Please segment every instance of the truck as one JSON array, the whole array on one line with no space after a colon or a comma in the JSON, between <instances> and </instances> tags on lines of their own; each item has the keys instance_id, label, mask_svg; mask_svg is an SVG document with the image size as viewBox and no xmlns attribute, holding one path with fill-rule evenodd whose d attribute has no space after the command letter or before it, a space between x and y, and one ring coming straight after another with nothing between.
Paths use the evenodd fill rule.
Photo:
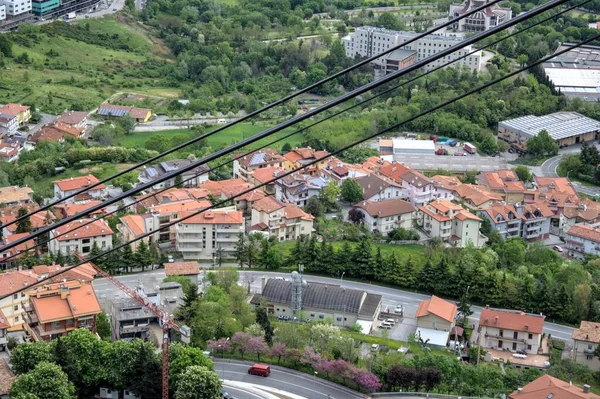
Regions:
<instances>
[{"instance_id":1,"label":"truck","mask_svg":"<svg viewBox=\"0 0 600 399\"><path fill-rule=\"evenodd\" d=\"M436 155L441 155L443 156L448 155L448 151L446 149L442 148L438 148L435 152Z\"/></svg>"},{"instance_id":2,"label":"truck","mask_svg":"<svg viewBox=\"0 0 600 399\"><path fill-rule=\"evenodd\" d=\"M476 147L473 145L469 143L464 143L464 145L463 147L465 151L471 154L475 154L476 152Z\"/></svg>"},{"instance_id":3,"label":"truck","mask_svg":"<svg viewBox=\"0 0 600 399\"><path fill-rule=\"evenodd\" d=\"M69 13L64 17L68 20L76 18L76 14L75 12L71 12Z\"/></svg>"}]
</instances>

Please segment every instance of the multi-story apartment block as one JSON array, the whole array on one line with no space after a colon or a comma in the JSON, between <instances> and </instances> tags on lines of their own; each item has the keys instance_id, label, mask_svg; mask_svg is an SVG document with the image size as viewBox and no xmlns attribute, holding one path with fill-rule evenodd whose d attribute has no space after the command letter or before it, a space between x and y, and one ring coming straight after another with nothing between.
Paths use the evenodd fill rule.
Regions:
<instances>
[{"instance_id":1,"label":"multi-story apartment block","mask_svg":"<svg viewBox=\"0 0 600 399\"><path fill-rule=\"evenodd\" d=\"M126 215L120 218L121 223L116 226L119 233L120 242L129 242L149 232L153 231L154 219L151 214L140 215L133 214L129 215ZM140 239L131 243L130 245L133 251L137 251L139 244L143 241L149 244L154 241L152 235Z\"/></svg>"},{"instance_id":2,"label":"multi-story apartment block","mask_svg":"<svg viewBox=\"0 0 600 399\"><path fill-rule=\"evenodd\" d=\"M444 241L459 247L465 247L470 243L478 248L482 246L484 241L479 232L482 219L469 212L460 206L445 200L435 200L428 204L420 207L417 214L417 224L432 237L438 237Z\"/></svg>"},{"instance_id":3,"label":"multi-story apartment block","mask_svg":"<svg viewBox=\"0 0 600 399\"><path fill-rule=\"evenodd\" d=\"M118 298L114 299L109 302L109 310L107 313L111 314L112 336L112 340L132 340L137 338L146 340L150 338L150 324L154 323L158 324L158 317L144 307L136 300L128 298Z\"/></svg>"},{"instance_id":4,"label":"multi-story apartment block","mask_svg":"<svg viewBox=\"0 0 600 399\"><path fill-rule=\"evenodd\" d=\"M83 284L77 281L68 281L44 286L28 291L29 301L25 303L25 331L36 341L50 341L58 337L65 336L76 329L83 328L96 332L96 316L102 312L92 284Z\"/></svg>"},{"instance_id":5,"label":"multi-story apartment block","mask_svg":"<svg viewBox=\"0 0 600 399\"><path fill-rule=\"evenodd\" d=\"M220 250L224 258L233 258L236 245L239 239L239 235L245 233L245 229L244 220L242 212L227 208L218 208L201 213L193 216L183 222L176 225L176 248L181 254L184 260L211 259ZM191 212L182 212L181 217L191 216Z\"/></svg>"},{"instance_id":6,"label":"multi-story apartment block","mask_svg":"<svg viewBox=\"0 0 600 399\"><path fill-rule=\"evenodd\" d=\"M0 310L4 315L9 325L10 330L21 330L24 322L24 316L23 301L28 302L28 295L26 290L22 292L8 296L0 300ZM25 271L13 271L0 273L0 296L4 296L24 287L33 287L38 281L38 276L31 270Z\"/></svg>"},{"instance_id":7,"label":"multi-story apartment block","mask_svg":"<svg viewBox=\"0 0 600 399\"><path fill-rule=\"evenodd\" d=\"M4 4L0 4L0 21L5 20L6 18L6 6Z\"/></svg>"},{"instance_id":8,"label":"multi-story apartment block","mask_svg":"<svg viewBox=\"0 0 600 399\"><path fill-rule=\"evenodd\" d=\"M508 350L512 352L524 351L530 354L537 354L542 344L542 336L545 316L536 314L528 314L520 311L491 309L488 305L481 312L476 343L484 348L500 350Z\"/></svg>"},{"instance_id":9,"label":"multi-story apartment block","mask_svg":"<svg viewBox=\"0 0 600 399\"><path fill-rule=\"evenodd\" d=\"M17 123L21 125L27 122L31 119L31 111L29 106L25 106L18 104L10 103L0 107L0 114L4 114L13 116L17 118ZM6 5L7 11L7 15L14 16L22 13L31 11L31 0L0 0L0 4Z\"/></svg>"},{"instance_id":10,"label":"multi-story apartment block","mask_svg":"<svg viewBox=\"0 0 600 399\"><path fill-rule=\"evenodd\" d=\"M371 231L378 231L383 234L386 234L398 227L411 228L415 215L416 208L406 201L399 199L391 199L377 202L367 201L362 201L354 205L357 208L362 210L365 216L363 221L366 227Z\"/></svg>"},{"instance_id":11,"label":"multi-story apartment block","mask_svg":"<svg viewBox=\"0 0 600 399\"><path fill-rule=\"evenodd\" d=\"M357 28L349 35L342 38L342 42L345 48L347 57L353 58L357 56L370 57L397 46L414 38L419 34L415 32L397 31L367 26ZM433 34L401 47L405 51L410 51L414 53L418 62L449 48L460 45L462 39L453 35L437 35ZM484 67L482 52L478 51L452 64L460 66L465 66L472 70L479 71ZM472 46L467 46L428 64L424 68L428 70L444 65L472 51ZM388 66L388 57L383 56L372 63L376 71L376 78L394 70ZM411 63L406 61L407 55L403 53L392 59L396 63L404 62L407 66Z\"/></svg>"},{"instance_id":12,"label":"multi-story apartment block","mask_svg":"<svg viewBox=\"0 0 600 399\"><path fill-rule=\"evenodd\" d=\"M508 7L501 7L497 4L493 4L483 10L470 15L457 21L448 28L455 31L466 32L479 32L487 30L507 21L512 18L512 9ZM458 18L488 3L490 0L467 0L462 3L454 3L450 5L449 12L449 18Z\"/></svg>"},{"instance_id":13,"label":"multi-story apartment block","mask_svg":"<svg viewBox=\"0 0 600 399\"><path fill-rule=\"evenodd\" d=\"M404 196L413 206L418 207L432 201L435 197L435 187L433 181L419 172L397 163L393 163L391 164L380 166L380 174L389 178L401 185L404 192L405 192Z\"/></svg>"},{"instance_id":14,"label":"multi-story apartment block","mask_svg":"<svg viewBox=\"0 0 600 399\"><path fill-rule=\"evenodd\" d=\"M284 163L284 169L289 170L296 169L304 166L303 173L314 175L328 164L329 158L329 152L322 150L318 151L313 149L310 146L305 148L297 148L293 149L284 155L285 160ZM317 160L319 161L309 166L305 166L306 165Z\"/></svg>"},{"instance_id":15,"label":"multi-story apartment block","mask_svg":"<svg viewBox=\"0 0 600 399\"><path fill-rule=\"evenodd\" d=\"M493 231L497 231L501 234L503 238L518 237L531 241L544 239L549 237L550 232L551 220L553 213L544 202L536 202L538 203L526 204L519 203L512 205L502 204L498 203L488 207L482 208L477 214L489 220Z\"/></svg>"},{"instance_id":16,"label":"multi-story apartment block","mask_svg":"<svg viewBox=\"0 0 600 399\"><path fill-rule=\"evenodd\" d=\"M585 321L581 321L579 329L573 329L572 338L574 343L573 348L571 351L571 357L573 361L585 365L595 371L600 370L600 359L595 354L597 348L600 343L600 323Z\"/></svg>"},{"instance_id":17,"label":"multi-story apartment block","mask_svg":"<svg viewBox=\"0 0 600 399\"><path fill-rule=\"evenodd\" d=\"M323 177L314 177L307 174L295 173L277 180L275 184L275 194L276 198L284 202L294 204L303 208L311 197L319 195L321 191L328 183Z\"/></svg>"},{"instance_id":18,"label":"multi-story apartment block","mask_svg":"<svg viewBox=\"0 0 600 399\"><path fill-rule=\"evenodd\" d=\"M593 255L600 255L600 229L596 226L591 226L583 224L576 224L567 231L566 238L566 248L568 255L577 258L583 259L586 254Z\"/></svg>"},{"instance_id":19,"label":"multi-story apartment block","mask_svg":"<svg viewBox=\"0 0 600 399\"><path fill-rule=\"evenodd\" d=\"M460 200L468 208L472 210L476 210L485 208L491 206L497 202L503 201L503 197L498 194L490 192L484 185L465 184L461 183L456 177L450 176L444 176L439 175L431 177L434 183L434 199Z\"/></svg>"},{"instance_id":20,"label":"multi-story apartment block","mask_svg":"<svg viewBox=\"0 0 600 399\"><path fill-rule=\"evenodd\" d=\"M90 223L91 219L80 219L64 225L50 231L49 236L48 249L54 256L60 252L64 254L68 253L71 254L78 253L79 255L86 256L90 253L95 243L101 251L111 249L112 247L112 238L113 232L106 221L102 220L95 220Z\"/></svg>"},{"instance_id":21,"label":"multi-story apartment block","mask_svg":"<svg viewBox=\"0 0 600 399\"><path fill-rule=\"evenodd\" d=\"M186 159L182 160L166 161L144 168L139 174L138 179L140 183L149 183L160 178L169 173L175 172L191 165L193 161ZM196 187L204 182L208 181L208 175L209 167L205 165L199 165L190 170L187 171L180 174L182 181L182 186L189 187ZM167 187L173 187L175 184L175 177L173 177L157 184L153 186L154 191L160 189Z\"/></svg>"},{"instance_id":22,"label":"multi-story apartment block","mask_svg":"<svg viewBox=\"0 0 600 399\"><path fill-rule=\"evenodd\" d=\"M85 176L53 181L54 187L54 199L62 199L80 190L90 187L100 181L94 176L92 174ZM90 199L103 199L106 187L103 183L77 196L64 200L67 202L73 202L77 200Z\"/></svg>"},{"instance_id":23,"label":"multi-story apartment block","mask_svg":"<svg viewBox=\"0 0 600 399\"><path fill-rule=\"evenodd\" d=\"M269 236L277 238L278 241L286 241L295 240L302 235L311 236L313 229L313 217L305 212L296 205L292 204L285 204L278 200L272 197L266 197L255 202L252 209L251 218L251 231L265 231L269 233Z\"/></svg>"},{"instance_id":24,"label":"multi-story apartment block","mask_svg":"<svg viewBox=\"0 0 600 399\"><path fill-rule=\"evenodd\" d=\"M506 203L511 204L515 204L518 202L523 201L526 189L523 183L519 181L517 175L511 170L501 170L494 172L483 172L478 178L478 183L486 187L491 192L501 195Z\"/></svg>"},{"instance_id":25,"label":"multi-story apartment block","mask_svg":"<svg viewBox=\"0 0 600 399\"><path fill-rule=\"evenodd\" d=\"M283 168L285 159L274 150L270 149L263 150L249 153L238 159L234 159L240 155L234 155L233 168L233 178L241 178L247 181L251 181L249 175L253 172L258 169L269 167L276 167Z\"/></svg>"},{"instance_id":26,"label":"multi-story apartment block","mask_svg":"<svg viewBox=\"0 0 600 399\"><path fill-rule=\"evenodd\" d=\"M409 195L403 188L401 183L398 183L382 175L371 174L357 179L356 180L362 188L363 194L363 200L376 202L391 199L400 199L409 200Z\"/></svg>"},{"instance_id":27,"label":"multi-story apartment block","mask_svg":"<svg viewBox=\"0 0 600 399\"><path fill-rule=\"evenodd\" d=\"M176 240L176 225L166 226L176 220L180 219L183 212L197 211L208 207L212 204L207 200L187 200L178 202L164 203L150 207L150 213L152 216L152 220L144 219L144 224L147 231L152 230L156 232L151 236L153 241L158 242L170 242L174 244Z\"/></svg>"},{"instance_id":28,"label":"multi-story apartment block","mask_svg":"<svg viewBox=\"0 0 600 399\"><path fill-rule=\"evenodd\" d=\"M75 128L80 129L85 132L87 128L87 116L88 116L87 112L73 111L65 111L56 119L56 123L67 125Z\"/></svg>"},{"instance_id":29,"label":"multi-story apartment block","mask_svg":"<svg viewBox=\"0 0 600 399\"><path fill-rule=\"evenodd\" d=\"M16 116L5 114L0 113L0 133L8 136L12 136L17 132L18 128L18 120ZM0 6L1 8L5 6ZM0 12L1 15L1 9Z\"/></svg>"}]
</instances>

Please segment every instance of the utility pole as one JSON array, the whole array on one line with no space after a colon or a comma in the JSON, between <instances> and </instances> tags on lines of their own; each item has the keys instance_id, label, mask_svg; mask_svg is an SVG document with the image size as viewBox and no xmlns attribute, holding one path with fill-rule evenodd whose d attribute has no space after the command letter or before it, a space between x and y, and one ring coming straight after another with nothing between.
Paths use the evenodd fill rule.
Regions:
<instances>
[{"instance_id":1,"label":"utility pole","mask_svg":"<svg viewBox=\"0 0 600 399\"><path fill-rule=\"evenodd\" d=\"M342 289L343 285L343 278L345 274L345 270L343 273L342 271L342 274L340 278L340 286Z\"/></svg>"}]
</instances>

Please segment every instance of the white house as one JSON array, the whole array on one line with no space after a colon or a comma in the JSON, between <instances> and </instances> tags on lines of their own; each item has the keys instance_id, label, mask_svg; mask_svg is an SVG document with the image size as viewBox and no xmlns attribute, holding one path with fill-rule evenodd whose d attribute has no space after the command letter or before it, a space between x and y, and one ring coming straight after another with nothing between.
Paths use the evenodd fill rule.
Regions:
<instances>
[{"instance_id":1,"label":"white house","mask_svg":"<svg viewBox=\"0 0 600 399\"><path fill-rule=\"evenodd\" d=\"M390 199L400 199L409 200L408 193L403 189L402 185L384 176L373 174L356 179L362 189L363 193L363 200L375 202Z\"/></svg>"},{"instance_id":2,"label":"white house","mask_svg":"<svg viewBox=\"0 0 600 399\"><path fill-rule=\"evenodd\" d=\"M18 129L18 118L13 115L4 114L0 113L0 133L10 136L14 135ZM2 12L0 8L0 15Z\"/></svg>"},{"instance_id":3,"label":"white house","mask_svg":"<svg viewBox=\"0 0 600 399\"><path fill-rule=\"evenodd\" d=\"M392 163L380 167L380 174L389 178L400 185L404 191L404 196L413 206L418 207L432 201L436 196L436 190L434 181L419 172L397 163Z\"/></svg>"},{"instance_id":4,"label":"white house","mask_svg":"<svg viewBox=\"0 0 600 399\"><path fill-rule=\"evenodd\" d=\"M585 254L594 255L600 255L600 228L582 224L576 224L567 231L566 240L566 248L569 255L578 258L583 259Z\"/></svg>"},{"instance_id":5,"label":"white house","mask_svg":"<svg viewBox=\"0 0 600 399\"><path fill-rule=\"evenodd\" d=\"M481 209L477 214L489 220L493 231L497 231L501 234L503 238L512 237L520 237L530 241L548 238L550 233L551 217L554 215L545 202L540 201L536 203L526 204L518 203L514 205L499 203Z\"/></svg>"},{"instance_id":6,"label":"white house","mask_svg":"<svg viewBox=\"0 0 600 399\"><path fill-rule=\"evenodd\" d=\"M420 207L417 216L417 222L420 227L432 237L438 237L444 241L459 247L465 247L470 243L479 248L483 245L485 240L480 236L479 230L482 219L464 209L460 206L448 201L435 200L428 204Z\"/></svg>"},{"instance_id":7,"label":"white house","mask_svg":"<svg viewBox=\"0 0 600 399\"><path fill-rule=\"evenodd\" d=\"M148 183L158 179L165 175L182 169L191 165L194 161L185 159L181 160L165 161L144 168L139 174L138 179L140 183ZM208 172L210 168L206 165L199 165L180 174L183 186L188 187L195 187L207 181L209 177ZM156 184L152 188L156 190L167 187L171 187L175 186L175 179L174 177Z\"/></svg>"},{"instance_id":8,"label":"white house","mask_svg":"<svg viewBox=\"0 0 600 399\"><path fill-rule=\"evenodd\" d=\"M94 242L101 251L111 249L112 247L112 238L113 232L106 221L102 220L95 220L87 225L90 219L80 219L64 225L50 231L48 247L50 252L55 256L58 252L73 254L76 252L80 255L87 256L92 249Z\"/></svg>"},{"instance_id":9,"label":"white house","mask_svg":"<svg viewBox=\"0 0 600 399\"><path fill-rule=\"evenodd\" d=\"M573 329L572 338L574 343L573 348L571 351L571 357L573 361L585 365L595 371L600 370L600 359L595 354L596 349L600 343L600 323L585 321L581 321L579 329Z\"/></svg>"},{"instance_id":10,"label":"white house","mask_svg":"<svg viewBox=\"0 0 600 399\"><path fill-rule=\"evenodd\" d=\"M275 184L275 194L276 198L284 202L294 204L301 207L305 206L310 198L319 195L321 191L321 189L327 185L327 181L321 177L314 177L307 174L294 173L277 180Z\"/></svg>"},{"instance_id":11,"label":"white house","mask_svg":"<svg viewBox=\"0 0 600 399\"><path fill-rule=\"evenodd\" d=\"M386 234L396 228L401 227L409 229L412 225L415 215L416 208L406 201L399 199L392 199L377 202L367 201L362 201L354 205L354 207L362 210L364 215L364 223L370 231L377 231Z\"/></svg>"},{"instance_id":12,"label":"white house","mask_svg":"<svg viewBox=\"0 0 600 399\"><path fill-rule=\"evenodd\" d=\"M15 16L32 11L32 0L0 0L0 4L6 5L6 15L11 16Z\"/></svg>"},{"instance_id":13,"label":"white house","mask_svg":"<svg viewBox=\"0 0 600 399\"><path fill-rule=\"evenodd\" d=\"M54 199L62 199L80 190L92 186L100 181L93 175L90 174L86 176L76 177L66 179L53 181L54 187ZM106 187L103 183L81 194L82 198L80 199L100 199L104 196ZM66 200L66 202L72 202L78 199L77 196Z\"/></svg>"},{"instance_id":14,"label":"white house","mask_svg":"<svg viewBox=\"0 0 600 399\"><path fill-rule=\"evenodd\" d=\"M311 236L313 229L313 217L305 212L296 205L292 204L285 204L274 198L268 196L255 202L252 209L251 218L251 224L249 231L266 231L270 236L275 237L280 241L286 241L295 240L302 235Z\"/></svg>"},{"instance_id":15,"label":"white house","mask_svg":"<svg viewBox=\"0 0 600 399\"><path fill-rule=\"evenodd\" d=\"M520 351L524 351L530 354L537 354L541 346L543 329L545 316L534 314L527 314L521 311L492 309L487 305L482 311L480 316L478 329L477 344L484 348L500 350L508 350L512 352Z\"/></svg>"},{"instance_id":16,"label":"white house","mask_svg":"<svg viewBox=\"0 0 600 399\"><path fill-rule=\"evenodd\" d=\"M4 4L0 4L0 21L5 20L6 18L6 6Z\"/></svg>"}]
</instances>

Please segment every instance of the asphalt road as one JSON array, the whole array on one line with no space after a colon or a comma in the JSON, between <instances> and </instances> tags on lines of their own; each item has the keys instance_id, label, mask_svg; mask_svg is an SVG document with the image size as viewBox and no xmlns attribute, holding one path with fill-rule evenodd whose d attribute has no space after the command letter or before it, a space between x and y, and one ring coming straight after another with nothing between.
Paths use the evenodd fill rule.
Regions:
<instances>
[{"instance_id":1,"label":"asphalt road","mask_svg":"<svg viewBox=\"0 0 600 399\"><path fill-rule=\"evenodd\" d=\"M486 157L475 155L459 156L419 155L399 154L395 156L395 161L402 163L411 168L418 170L429 170L444 169L454 171L476 170L485 172L490 171L494 171L509 168L505 159L501 157Z\"/></svg>"},{"instance_id":2,"label":"asphalt road","mask_svg":"<svg viewBox=\"0 0 600 399\"><path fill-rule=\"evenodd\" d=\"M327 399L329 394L332 399L352 399L363 398L363 395L359 393L312 376L290 370L281 369L271 366L271 373L269 377L263 377L248 374L249 364L231 363L214 357L215 370L222 379L252 383L285 391L311 399Z\"/></svg>"},{"instance_id":3,"label":"asphalt road","mask_svg":"<svg viewBox=\"0 0 600 399\"><path fill-rule=\"evenodd\" d=\"M350 281L343 281L343 287L359 289L382 295L383 309L388 308L392 309L398 304L403 304L405 308L405 318L414 317L419 304L422 300L430 298L426 295L380 286L369 283L362 283ZM256 292L260 289L262 276L289 278L289 274L265 272L240 271L241 283L245 285L250 283L252 292ZM153 271L118 277L121 282L131 287L135 287L138 282L150 278L155 278L161 281L165 277L163 268ZM544 331L556 338L572 344L571 339L573 328L557 324L546 322ZM125 296L118 293L118 289L105 279L96 279L93 284L99 299L108 299L117 295ZM305 276L306 281L311 281L339 285L341 280L317 276ZM474 313L470 318L471 324L476 323L480 318L481 307L473 306L472 309Z\"/></svg>"}]
</instances>

